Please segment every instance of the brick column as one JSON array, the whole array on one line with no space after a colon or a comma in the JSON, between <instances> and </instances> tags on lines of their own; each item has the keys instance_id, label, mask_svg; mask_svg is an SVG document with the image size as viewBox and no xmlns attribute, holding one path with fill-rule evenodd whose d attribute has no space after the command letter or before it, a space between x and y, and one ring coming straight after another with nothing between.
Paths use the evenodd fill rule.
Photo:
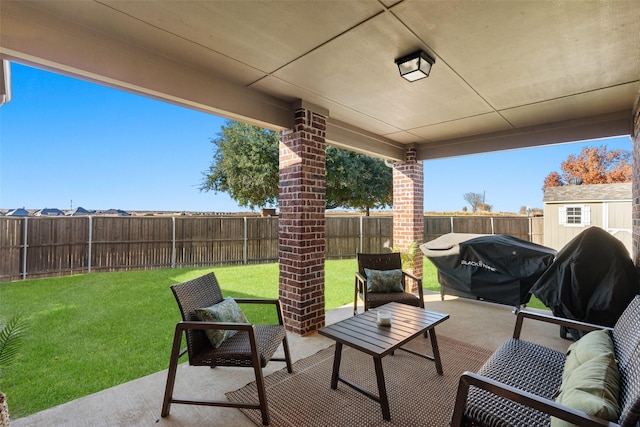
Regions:
<instances>
[{"instance_id":1,"label":"brick column","mask_svg":"<svg viewBox=\"0 0 640 427\"><path fill-rule=\"evenodd\" d=\"M394 245L402 251L406 250L412 242L416 242L420 245L423 241L424 227L424 215L423 200L424 196L423 167L422 162L417 161L416 147L407 149L404 162L395 162L393 170L393 233ZM418 248L413 274L421 278L423 273L423 258L422 253Z\"/></svg>"},{"instance_id":2,"label":"brick column","mask_svg":"<svg viewBox=\"0 0 640 427\"><path fill-rule=\"evenodd\" d=\"M633 132L632 136L633 144L632 153L633 157L632 200L632 258L637 268L640 268L640 97L636 102L633 115Z\"/></svg>"},{"instance_id":3,"label":"brick column","mask_svg":"<svg viewBox=\"0 0 640 427\"><path fill-rule=\"evenodd\" d=\"M326 117L304 108L300 108L294 111L294 129L282 133L280 144L279 225L279 292L288 331L303 335L314 331L323 326L325 321L324 277L325 247L325 212L326 168L325 141Z\"/></svg>"}]
</instances>

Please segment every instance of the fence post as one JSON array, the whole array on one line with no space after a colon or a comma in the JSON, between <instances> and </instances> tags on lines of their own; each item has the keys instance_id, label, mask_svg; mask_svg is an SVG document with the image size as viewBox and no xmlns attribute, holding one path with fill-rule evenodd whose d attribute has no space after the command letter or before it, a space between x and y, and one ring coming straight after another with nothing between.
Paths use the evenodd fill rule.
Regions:
<instances>
[{"instance_id":1,"label":"fence post","mask_svg":"<svg viewBox=\"0 0 640 427\"><path fill-rule=\"evenodd\" d=\"M88 259L87 261L88 273L91 273L92 261L92 216L89 215L88 218Z\"/></svg>"},{"instance_id":2,"label":"fence post","mask_svg":"<svg viewBox=\"0 0 640 427\"><path fill-rule=\"evenodd\" d=\"M26 267L27 265L27 254L28 240L27 236L28 230L28 217L24 217L23 240L23 247L22 270L22 279L25 280L27 275Z\"/></svg>"},{"instance_id":3,"label":"fence post","mask_svg":"<svg viewBox=\"0 0 640 427\"><path fill-rule=\"evenodd\" d=\"M362 253L363 251L363 238L364 240L363 232L364 234L363 227L363 216L361 215L359 219L360 230L359 235L359 252Z\"/></svg>"},{"instance_id":4,"label":"fence post","mask_svg":"<svg viewBox=\"0 0 640 427\"><path fill-rule=\"evenodd\" d=\"M172 216L172 240L171 261L171 268L176 268L176 218Z\"/></svg>"},{"instance_id":5,"label":"fence post","mask_svg":"<svg viewBox=\"0 0 640 427\"><path fill-rule=\"evenodd\" d=\"M243 217L243 263L245 266L248 262L247 257L247 252L248 238L247 233L248 235L247 217Z\"/></svg>"},{"instance_id":6,"label":"fence post","mask_svg":"<svg viewBox=\"0 0 640 427\"><path fill-rule=\"evenodd\" d=\"M495 234L494 223L494 217L490 217L491 230L491 234Z\"/></svg>"},{"instance_id":7,"label":"fence post","mask_svg":"<svg viewBox=\"0 0 640 427\"><path fill-rule=\"evenodd\" d=\"M454 217L452 216L450 217L451 233L455 232L454 231Z\"/></svg>"}]
</instances>

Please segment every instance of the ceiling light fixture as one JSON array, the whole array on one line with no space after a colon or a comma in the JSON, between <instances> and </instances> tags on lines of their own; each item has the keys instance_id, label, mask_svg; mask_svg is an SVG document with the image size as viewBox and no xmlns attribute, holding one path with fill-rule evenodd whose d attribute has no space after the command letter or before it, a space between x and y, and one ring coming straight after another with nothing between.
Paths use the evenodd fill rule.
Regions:
<instances>
[{"instance_id":1,"label":"ceiling light fixture","mask_svg":"<svg viewBox=\"0 0 640 427\"><path fill-rule=\"evenodd\" d=\"M422 51L418 51L395 60L401 76L408 81L411 82L428 77L432 66L435 62L435 60Z\"/></svg>"}]
</instances>

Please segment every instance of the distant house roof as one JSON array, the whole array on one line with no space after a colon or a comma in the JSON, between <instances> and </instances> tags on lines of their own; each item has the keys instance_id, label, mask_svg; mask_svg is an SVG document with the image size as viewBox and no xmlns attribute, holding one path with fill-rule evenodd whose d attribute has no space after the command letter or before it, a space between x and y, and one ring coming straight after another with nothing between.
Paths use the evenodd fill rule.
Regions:
<instances>
[{"instance_id":1,"label":"distant house roof","mask_svg":"<svg viewBox=\"0 0 640 427\"><path fill-rule=\"evenodd\" d=\"M69 216L75 216L90 215L92 212L85 209L81 207L79 207L66 214Z\"/></svg>"},{"instance_id":2,"label":"distant house roof","mask_svg":"<svg viewBox=\"0 0 640 427\"><path fill-rule=\"evenodd\" d=\"M130 213L120 209L111 209L107 210L96 212L102 215L110 215L127 216L131 216L131 214Z\"/></svg>"},{"instance_id":3,"label":"distant house roof","mask_svg":"<svg viewBox=\"0 0 640 427\"><path fill-rule=\"evenodd\" d=\"M64 216L64 212L59 209L53 208L45 208L40 210L35 213L35 216Z\"/></svg>"},{"instance_id":4,"label":"distant house roof","mask_svg":"<svg viewBox=\"0 0 640 427\"><path fill-rule=\"evenodd\" d=\"M632 200L632 183L616 183L612 184L573 185L553 187L547 188L544 193L543 202L597 201L628 200Z\"/></svg>"},{"instance_id":5,"label":"distant house roof","mask_svg":"<svg viewBox=\"0 0 640 427\"><path fill-rule=\"evenodd\" d=\"M30 216L29 212L26 209L22 208L16 208L18 209L9 210L11 211L7 212L6 216L12 216L25 217Z\"/></svg>"}]
</instances>

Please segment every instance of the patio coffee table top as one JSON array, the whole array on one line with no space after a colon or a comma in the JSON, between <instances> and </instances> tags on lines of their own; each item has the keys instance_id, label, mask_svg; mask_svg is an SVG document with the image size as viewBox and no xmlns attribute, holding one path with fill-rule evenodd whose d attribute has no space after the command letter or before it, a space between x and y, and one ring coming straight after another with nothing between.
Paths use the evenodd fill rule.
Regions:
<instances>
[{"instance_id":1,"label":"patio coffee table top","mask_svg":"<svg viewBox=\"0 0 640 427\"><path fill-rule=\"evenodd\" d=\"M392 302L339 322L319 329L318 333L328 337L340 343L350 346L375 357L383 357L395 350L427 330L433 329L437 325L448 319L449 315L399 303ZM378 326L376 313L381 310L388 310L392 316L391 326Z\"/></svg>"}]
</instances>

